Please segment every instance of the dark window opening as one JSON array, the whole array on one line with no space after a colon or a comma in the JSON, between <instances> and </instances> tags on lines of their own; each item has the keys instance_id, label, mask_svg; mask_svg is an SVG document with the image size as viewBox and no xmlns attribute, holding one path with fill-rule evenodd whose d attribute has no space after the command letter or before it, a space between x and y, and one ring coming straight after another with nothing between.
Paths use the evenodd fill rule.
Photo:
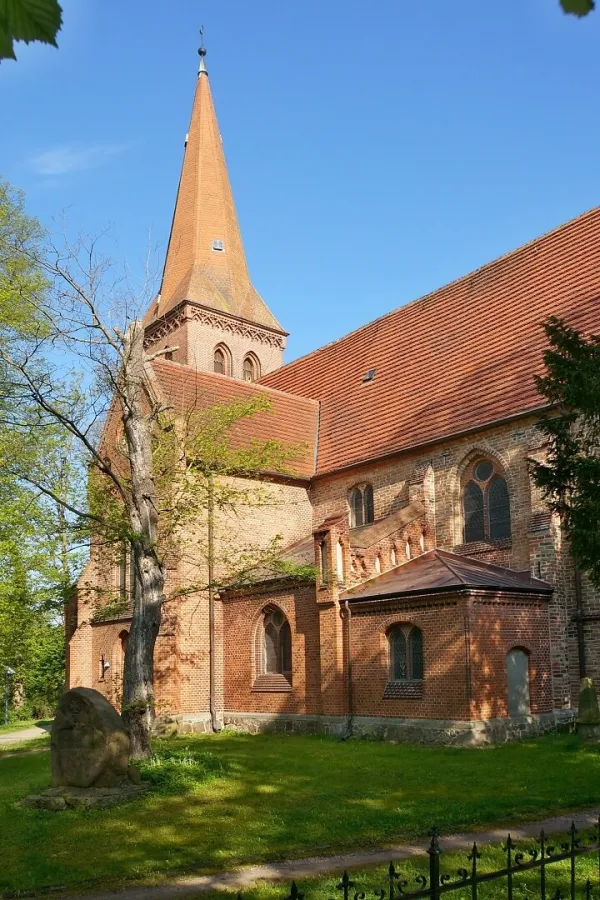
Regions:
<instances>
[{"instance_id":1,"label":"dark window opening","mask_svg":"<svg viewBox=\"0 0 600 900\"><path fill-rule=\"evenodd\" d=\"M390 656L390 681L419 681L423 679L424 675L423 648L423 639L422 632L418 627L409 625L396 625L388 633Z\"/></svg>"},{"instance_id":2,"label":"dark window opening","mask_svg":"<svg viewBox=\"0 0 600 900\"><path fill-rule=\"evenodd\" d=\"M244 358L243 365L243 381L252 382L256 380L260 377L260 366L257 358L253 354L249 354Z\"/></svg>"},{"instance_id":3,"label":"dark window opening","mask_svg":"<svg viewBox=\"0 0 600 900\"><path fill-rule=\"evenodd\" d=\"M351 527L359 527L363 525L370 524L374 521L374 502L373 489L372 485L368 484L363 488L355 487L350 492L349 498Z\"/></svg>"},{"instance_id":4,"label":"dark window opening","mask_svg":"<svg viewBox=\"0 0 600 900\"><path fill-rule=\"evenodd\" d=\"M266 612L263 623L264 633L263 658L263 674L280 674L290 680L292 673L292 658L291 629L288 621L284 614L278 609L273 609Z\"/></svg>"},{"instance_id":5,"label":"dark window opening","mask_svg":"<svg viewBox=\"0 0 600 900\"><path fill-rule=\"evenodd\" d=\"M464 543L491 540L499 540L511 538L510 502L508 487L505 479L490 460L480 460L474 467L471 478L465 486L463 494Z\"/></svg>"},{"instance_id":6,"label":"dark window opening","mask_svg":"<svg viewBox=\"0 0 600 900\"><path fill-rule=\"evenodd\" d=\"M326 540L323 540L320 544L320 558L321 580L323 584L327 583L329 579L328 550Z\"/></svg>"},{"instance_id":7,"label":"dark window opening","mask_svg":"<svg viewBox=\"0 0 600 900\"><path fill-rule=\"evenodd\" d=\"M219 374L228 375L230 374L230 357L228 352L224 346L219 346L214 349L213 364L214 371Z\"/></svg>"}]
</instances>

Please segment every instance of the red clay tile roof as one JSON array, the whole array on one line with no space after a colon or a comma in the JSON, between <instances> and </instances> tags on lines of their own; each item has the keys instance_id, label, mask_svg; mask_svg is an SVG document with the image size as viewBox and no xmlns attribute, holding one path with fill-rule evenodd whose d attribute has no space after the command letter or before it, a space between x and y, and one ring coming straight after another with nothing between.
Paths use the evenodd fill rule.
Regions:
<instances>
[{"instance_id":1,"label":"red clay tile roof","mask_svg":"<svg viewBox=\"0 0 600 900\"><path fill-rule=\"evenodd\" d=\"M301 455L288 464L296 477L307 478L313 475L318 423L318 405L316 401L271 389L256 383L252 384L214 373L202 372L181 364L158 358L151 365L166 401L173 406L175 414L245 399L258 394L265 396L271 402L271 410L267 412L258 412L237 424L232 431L233 443L241 445L251 440L276 440L286 445L302 445Z\"/></svg>"},{"instance_id":2,"label":"red clay tile roof","mask_svg":"<svg viewBox=\"0 0 600 900\"><path fill-rule=\"evenodd\" d=\"M433 549L389 571L352 588L341 595L341 599L357 602L369 600L381 600L392 597L421 594L473 590L550 595L553 589L548 582L532 578L528 573L520 573L509 569L440 550Z\"/></svg>"},{"instance_id":3,"label":"red clay tile roof","mask_svg":"<svg viewBox=\"0 0 600 900\"><path fill-rule=\"evenodd\" d=\"M322 473L421 445L539 408L544 404L534 385L533 374L541 370L545 336L540 324L551 314L563 317L574 327L600 332L600 208L596 208L513 252L448 285L377 320L352 333L262 378L262 384L322 401L317 472ZM363 379L369 369L376 369L374 378L364 384Z\"/></svg>"}]
</instances>

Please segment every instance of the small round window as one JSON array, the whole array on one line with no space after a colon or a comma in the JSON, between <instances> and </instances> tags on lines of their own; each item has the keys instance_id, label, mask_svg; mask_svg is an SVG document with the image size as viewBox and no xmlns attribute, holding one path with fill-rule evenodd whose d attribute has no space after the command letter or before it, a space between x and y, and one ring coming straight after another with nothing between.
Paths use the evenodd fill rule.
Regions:
<instances>
[{"instance_id":1,"label":"small round window","mask_svg":"<svg viewBox=\"0 0 600 900\"><path fill-rule=\"evenodd\" d=\"M487 460L483 460L477 464L474 472L476 480L481 483L487 482L493 474L494 469L492 464Z\"/></svg>"},{"instance_id":2,"label":"small round window","mask_svg":"<svg viewBox=\"0 0 600 900\"><path fill-rule=\"evenodd\" d=\"M275 625L278 626L283 622L283 615L279 610L275 610L272 614L272 620Z\"/></svg>"}]
</instances>

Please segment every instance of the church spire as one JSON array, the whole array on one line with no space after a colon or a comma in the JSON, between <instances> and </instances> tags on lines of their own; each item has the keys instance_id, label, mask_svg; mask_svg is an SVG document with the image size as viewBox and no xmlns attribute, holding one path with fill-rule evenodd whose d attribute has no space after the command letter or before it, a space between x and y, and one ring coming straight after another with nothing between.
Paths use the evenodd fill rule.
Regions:
<instances>
[{"instance_id":1,"label":"church spire","mask_svg":"<svg viewBox=\"0 0 600 900\"><path fill-rule=\"evenodd\" d=\"M185 301L285 334L277 321L251 284L211 93L205 61L206 51L201 29L200 63L189 129L186 140L182 169L160 291L145 319L145 325L150 326Z\"/></svg>"}]
</instances>

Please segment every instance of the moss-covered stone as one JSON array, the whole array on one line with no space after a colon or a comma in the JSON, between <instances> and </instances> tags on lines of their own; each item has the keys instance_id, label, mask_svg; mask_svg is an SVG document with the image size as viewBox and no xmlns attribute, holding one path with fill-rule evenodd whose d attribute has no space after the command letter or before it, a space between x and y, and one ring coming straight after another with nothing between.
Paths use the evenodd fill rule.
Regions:
<instances>
[{"instance_id":1,"label":"moss-covered stone","mask_svg":"<svg viewBox=\"0 0 600 900\"><path fill-rule=\"evenodd\" d=\"M600 710L596 690L591 678L582 678L580 684L578 712L578 724L587 725L600 725Z\"/></svg>"}]
</instances>

